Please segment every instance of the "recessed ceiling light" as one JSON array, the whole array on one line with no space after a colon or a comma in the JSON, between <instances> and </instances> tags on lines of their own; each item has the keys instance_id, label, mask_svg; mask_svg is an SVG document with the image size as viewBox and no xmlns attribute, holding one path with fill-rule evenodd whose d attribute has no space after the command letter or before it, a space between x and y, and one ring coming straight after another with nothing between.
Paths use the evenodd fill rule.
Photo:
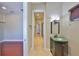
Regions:
<instances>
[{"instance_id":1,"label":"recessed ceiling light","mask_svg":"<svg viewBox=\"0 0 79 59\"><path fill-rule=\"evenodd\" d=\"M37 16L39 17L40 16L38 12Z\"/></svg>"},{"instance_id":2,"label":"recessed ceiling light","mask_svg":"<svg viewBox=\"0 0 79 59\"><path fill-rule=\"evenodd\" d=\"M4 6L2 6L2 9L6 10L7 8Z\"/></svg>"}]
</instances>

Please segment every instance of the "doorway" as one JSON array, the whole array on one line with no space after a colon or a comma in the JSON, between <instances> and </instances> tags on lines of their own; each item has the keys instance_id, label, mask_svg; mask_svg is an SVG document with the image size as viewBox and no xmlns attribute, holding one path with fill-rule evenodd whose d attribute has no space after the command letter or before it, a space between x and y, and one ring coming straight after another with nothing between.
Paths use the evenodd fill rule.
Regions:
<instances>
[{"instance_id":1,"label":"doorway","mask_svg":"<svg viewBox=\"0 0 79 59\"><path fill-rule=\"evenodd\" d=\"M44 42L43 37L43 29L44 17L44 12L34 12L34 18L35 22L34 31L34 48L43 48L44 46L43 40Z\"/></svg>"},{"instance_id":2,"label":"doorway","mask_svg":"<svg viewBox=\"0 0 79 59\"><path fill-rule=\"evenodd\" d=\"M34 12L33 15L34 15L33 17L34 19L32 20L33 22L32 26L33 24L32 29L33 29L32 36L33 36L32 39L33 37L32 41L33 45L31 45L35 48L34 49L40 48L44 48L44 12Z\"/></svg>"}]
</instances>

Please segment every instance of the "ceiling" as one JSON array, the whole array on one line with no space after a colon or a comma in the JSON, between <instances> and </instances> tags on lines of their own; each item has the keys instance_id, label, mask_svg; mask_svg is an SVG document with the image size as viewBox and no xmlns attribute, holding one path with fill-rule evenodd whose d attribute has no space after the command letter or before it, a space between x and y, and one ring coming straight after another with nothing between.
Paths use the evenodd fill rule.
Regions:
<instances>
[{"instance_id":1,"label":"ceiling","mask_svg":"<svg viewBox=\"0 0 79 59\"><path fill-rule=\"evenodd\" d=\"M23 3L21 2L0 2L0 13L8 13L12 14L13 13L22 13L23 5ZM2 9L2 6L6 7L8 9L4 10Z\"/></svg>"}]
</instances>

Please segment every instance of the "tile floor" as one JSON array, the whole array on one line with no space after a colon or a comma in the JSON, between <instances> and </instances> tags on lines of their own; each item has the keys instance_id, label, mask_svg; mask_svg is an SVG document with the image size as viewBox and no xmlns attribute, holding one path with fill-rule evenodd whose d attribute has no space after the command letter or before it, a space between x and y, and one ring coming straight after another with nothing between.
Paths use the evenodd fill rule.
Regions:
<instances>
[{"instance_id":1,"label":"tile floor","mask_svg":"<svg viewBox=\"0 0 79 59\"><path fill-rule=\"evenodd\" d=\"M34 49L30 49L30 51L29 55L32 56L52 56L52 55L49 49L44 49L43 46L43 38L40 36L36 36L34 40Z\"/></svg>"}]
</instances>

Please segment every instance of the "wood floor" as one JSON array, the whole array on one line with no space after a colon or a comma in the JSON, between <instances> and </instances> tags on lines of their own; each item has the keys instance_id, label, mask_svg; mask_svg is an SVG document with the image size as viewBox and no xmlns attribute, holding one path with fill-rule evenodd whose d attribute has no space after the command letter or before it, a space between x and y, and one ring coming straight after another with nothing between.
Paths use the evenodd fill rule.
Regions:
<instances>
[{"instance_id":1,"label":"wood floor","mask_svg":"<svg viewBox=\"0 0 79 59\"><path fill-rule=\"evenodd\" d=\"M52 56L52 55L49 50L50 49L44 49L43 46L43 38L41 36L37 35L36 37L35 35L34 44L34 49L30 49L30 53L28 54L31 56Z\"/></svg>"}]
</instances>

